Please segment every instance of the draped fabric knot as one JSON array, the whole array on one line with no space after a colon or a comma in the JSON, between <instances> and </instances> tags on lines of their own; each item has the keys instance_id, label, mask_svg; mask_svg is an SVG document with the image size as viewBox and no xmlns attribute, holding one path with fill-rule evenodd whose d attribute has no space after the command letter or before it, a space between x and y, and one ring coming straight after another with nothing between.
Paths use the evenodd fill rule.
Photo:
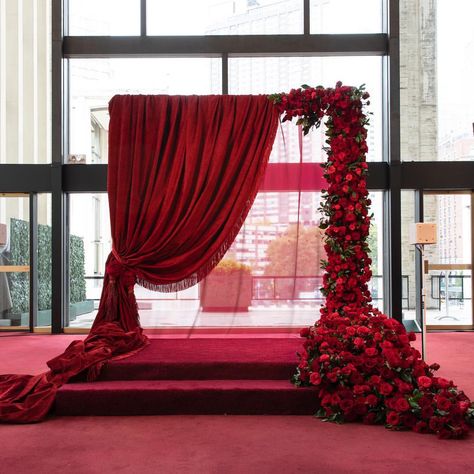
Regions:
<instances>
[{"instance_id":1,"label":"draped fabric knot","mask_svg":"<svg viewBox=\"0 0 474 474\"><path fill-rule=\"evenodd\" d=\"M109 276L109 282L114 283L120 281L125 288L133 288L136 282L136 273L128 267L127 267L116 253L117 252L112 252L108 261L106 265L106 272Z\"/></svg>"},{"instance_id":2,"label":"draped fabric knot","mask_svg":"<svg viewBox=\"0 0 474 474\"><path fill-rule=\"evenodd\" d=\"M134 292L134 288L136 281L136 272L113 250L107 259L105 271L105 282L102 293L98 314L92 327L91 333L95 333L98 327L104 322L119 322L123 329L130 331L139 326L139 321L138 310Z\"/></svg>"}]
</instances>

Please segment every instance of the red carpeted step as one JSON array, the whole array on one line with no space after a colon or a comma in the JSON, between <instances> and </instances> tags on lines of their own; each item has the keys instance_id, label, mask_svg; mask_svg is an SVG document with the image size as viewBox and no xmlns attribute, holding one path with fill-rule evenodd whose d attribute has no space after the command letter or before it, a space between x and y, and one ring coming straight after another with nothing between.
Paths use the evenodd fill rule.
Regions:
<instances>
[{"instance_id":1,"label":"red carpeted step","mask_svg":"<svg viewBox=\"0 0 474 474\"><path fill-rule=\"evenodd\" d=\"M57 415L155 415L178 414L238 414L243 415L264 414L299 415L316 413L318 401L312 388L296 388L289 381L279 380L189 380L183 381L171 380L139 380L137 381L114 381L66 384L57 392L55 411Z\"/></svg>"},{"instance_id":2,"label":"red carpeted step","mask_svg":"<svg viewBox=\"0 0 474 474\"><path fill-rule=\"evenodd\" d=\"M299 337L293 338L256 338L252 339L232 338L220 339L216 338L198 339L152 339L149 346L134 356L122 360L110 362L103 370L99 380L187 380L240 379L290 379L295 372L297 361L296 353L302 350L302 343Z\"/></svg>"}]
</instances>

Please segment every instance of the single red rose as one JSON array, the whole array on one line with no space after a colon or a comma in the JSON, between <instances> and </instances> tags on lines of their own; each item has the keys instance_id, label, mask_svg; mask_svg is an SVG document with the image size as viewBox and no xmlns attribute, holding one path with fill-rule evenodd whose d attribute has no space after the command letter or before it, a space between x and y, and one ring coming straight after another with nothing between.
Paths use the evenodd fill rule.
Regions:
<instances>
[{"instance_id":1,"label":"single red rose","mask_svg":"<svg viewBox=\"0 0 474 474\"><path fill-rule=\"evenodd\" d=\"M353 400L345 398L340 401L340 406L342 410L346 413L350 411L353 408L354 404Z\"/></svg>"},{"instance_id":2,"label":"single red rose","mask_svg":"<svg viewBox=\"0 0 474 474\"><path fill-rule=\"evenodd\" d=\"M355 385L353 389L353 390L356 395L360 395L365 393L369 391L370 389L368 385Z\"/></svg>"},{"instance_id":3,"label":"single red rose","mask_svg":"<svg viewBox=\"0 0 474 474\"><path fill-rule=\"evenodd\" d=\"M360 337L355 337L353 341L354 345L358 348L361 348L365 343L364 339L363 339Z\"/></svg>"},{"instance_id":4,"label":"single red rose","mask_svg":"<svg viewBox=\"0 0 474 474\"><path fill-rule=\"evenodd\" d=\"M445 421L443 418L434 416L429 421L429 427L432 431L437 432L441 430L444 426L445 425Z\"/></svg>"},{"instance_id":5,"label":"single red rose","mask_svg":"<svg viewBox=\"0 0 474 474\"><path fill-rule=\"evenodd\" d=\"M341 402L341 398L337 394L333 394L331 398L331 405L335 406L339 406L340 402Z\"/></svg>"},{"instance_id":6,"label":"single red rose","mask_svg":"<svg viewBox=\"0 0 474 474\"><path fill-rule=\"evenodd\" d=\"M369 382L374 385L376 385L380 384L382 380L380 376L378 375L373 375L369 378Z\"/></svg>"},{"instance_id":7,"label":"single red rose","mask_svg":"<svg viewBox=\"0 0 474 474\"><path fill-rule=\"evenodd\" d=\"M432 379L426 376L419 376L417 380L419 387L423 388L427 388L431 387L432 383Z\"/></svg>"},{"instance_id":8,"label":"single red rose","mask_svg":"<svg viewBox=\"0 0 474 474\"><path fill-rule=\"evenodd\" d=\"M441 388L445 389L450 387L452 384L452 382L448 381L448 380L441 377L438 377L436 380L436 385Z\"/></svg>"},{"instance_id":9,"label":"single red rose","mask_svg":"<svg viewBox=\"0 0 474 474\"><path fill-rule=\"evenodd\" d=\"M438 409L444 411L448 411L452 404L451 403L447 398L443 397L438 397L436 401Z\"/></svg>"},{"instance_id":10,"label":"single red rose","mask_svg":"<svg viewBox=\"0 0 474 474\"><path fill-rule=\"evenodd\" d=\"M388 395L393 391L393 389L392 385L386 382L384 382L380 384L379 392L383 395L387 396Z\"/></svg>"},{"instance_id":11,"label":"single red rose","mask_svg":"<svg viewBox=\"0 0 474 474\"><path fill-rule=\"evenodd\" d=\"M434 411L432 407L430 406L426 406L428 407L423 407L421 410L421 416L424 420L428 420L434 415Z\"/></svg>"},{"instance_id":12,"label":"single red rose","mask_svg":"<svg viewBox=\"0 0 474 474\"><path fill-rule=\"evenodd\" d=\"M334 383L337 382L338 376L336 372L334 371L332 371L328 373L327 372L326 376L329 381Z\"/></svg>"},{"instance_id":13,"label":"single red rose","mask_svg":"<svg viewBox=\"0 0 474 474\"><path fill-rule=\"evenodd\" d=\"M373 394L369 394L366 398L366 403L371 407L373 407L377 405L379 400L377 396Z\"/></svg>"},{"instance_id":14,"label":"single red rose","mask_svg":"<svg viewBox=\"0 0 474 474\"><path fill-rule=\"evenodd\" d=\"M322 398L321 403L321 405L326 406L326 407L330 405L331 405L332 400L332 396L331 394L327 394Z\"/></svg>"},{"instance_id":15,"label":"single red rose","mask_svg":"<svg viewBox=\"0 0 474 474\"><path fill-rule=\"evenodd\" d=\"M364 361L364 366L369 370L373 368L378 364L377 359L373 358L369 358Z\"/></svg>"},{"instance_id":16,"label":"single red rose","mask_svg":"<svg viewBox=\"0 0 474 474\"><path fill-rule=\"evenodd\" d=\"M399 424L400 420L399 414L393 411L392 411L388 413L386 421L388 422L386 423L392 426L396 426Z\"/></svg>"},{"instance_id":17,"label":"single red rose","mask_svg":"<svg viewBox=\"0 0 474 474\"><path fill-rule=\"evenodd\" d=\"M309 336L310 334L310 328L304 328L300 330L300 335L301 337L305 337L305 338Z\"/></svg>"},{"instance_id":18,"label":"single red rose","mask_svg":"<svg viewBox=\"0 0 474 474\"><path fill-rule=\"evenodd\" d=\"M395 409L399 412L404 412L409 410L410 408L410 406L408 402L405 398L400 398L396 401L395 405Z\"/></svg>"},{"instance_id":19,"label":"single red rose","mask_svg":"<svg viewBox=\"0 0 474 474\"><path fill-rule=\"evenodd\" d=\"M366 353L369 357L373 357L377 355L378 353L377 349L374 347L370 347L365 349L365 355Z\"/></svg>"},{"instance_id":20,"label":"single red rose","mask_svg":"<svg viewBox=\"0 0 474 474\"><path fill-rule=\"evenodd\" d=\"M310 383L314 385L318 385L321 384L322 380L320 374L318 373L313 372L310 376Z\"/></svg>"},{"instance_id":21,"label":"single red rose","mask_svg":"<svg viewBox=\"0 0 474 474\"><path fill-rule=\"evenodd\" d=\"M351 367L350 367L346 365L347 366L345 366L341 369L341 373L346 376L350 375L352 371Z\"/></svg>"}]
</instances>

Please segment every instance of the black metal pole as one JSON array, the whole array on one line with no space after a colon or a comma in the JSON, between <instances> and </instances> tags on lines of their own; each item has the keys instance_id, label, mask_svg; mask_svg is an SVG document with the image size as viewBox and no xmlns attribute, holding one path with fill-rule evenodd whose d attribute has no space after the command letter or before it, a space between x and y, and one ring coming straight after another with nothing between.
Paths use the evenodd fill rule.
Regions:
<instances>
[{"instance_id":1,"label":"black metal pole","mask_svg":"<svg viewBox=\"0 0 474 474\"><path fill-rule=\"evenodd\" d=\"M222 78L221 77L222 83L222 94L226 96L229 92L229 81L228 66L229 68L228 54L224 52L221 56L222 64L221 74Z\"/></svg>"},{"instance_id":2,"label":"black metal pole","mask_svg":"<svg viewBox=\"0 0 474 474\"><path fill-rule=\"evenodd\" d=\"M146 36L147 34L147 0L140 0L140 35L142 36Z\"/></svg>"},{"instance_id":3,"label":"black metal pole","mask_svg":"<svg viewBox=\"0 0 474 474\"><path fill-rule=\"evenodd\" d=\"M63 318L66 308L65 304L66 272L64 263L65 245L64 231L65 227L65 215L62 175L63 156L65 151L64 116L64 107L65 87L62 51L64 31L68 28L63 22L68 20L63 15L63 8L67 9L67 3L60 0L53 0L52 5L52 75L51 79L52 87L52 159L51 178L52 200L52 274L51 278L52 290L52 318L51 325L53 334L61 333L63 328Z\"/></svg>"},{"instance_id":4,"label":"black metal pole","mask_svg":"<svg viewBox=\"0 0 474 474\"><path fill-rule=\"evenodd\" d=\"M422 328L423 304L426 304L428 293L426 290L426 297L424 303L422 296L424 276L423 271L423 264L421 252L415 251L415 280L416 296L415 294L416 302L416 320L421 329ZM422 189L417 189L415 192L415 222L424 222L424 194Z\"/></svg>"},{"instance_id":5,"label":"black metal pole","mask_svg":"<svg viewBox=\"0 0 474 474\"><path fill-rule=\"evenodd\" d=\"M29 278L30 289L29 308L29 326L30 332L33 332L35 327L37 326L38 302L38 220L37 197L37 193L30 193L29 200L29 232L30 260L29 265L30 269Z\"/></svg>"},{"instance_id":6,"label":"black metal pole","mask_svg":"<svg viewBox=\"0 0 474 474\"><path fill-rule=\"evenodd\" d=\"M385 201L385 237L384 241L385 253L385 273L387 277L385 281L385 311L396 320L402 321L402 283L401 260L401 187L400 138L400 84L399 29L399 0L389 0L388 9L389 16L388 21L389 54L385 72L386 86L388 90L388 122L385 127L388 132L388 146L390 169L390 180L389 189Z\"/></svg>"},{"instance_id":7,"label":"black metal pole","mask_svg":"<svg viewBox=\"0 0 474 474\"><path fill-rule=\"evenodd\" d=\"M304 35L309 35L310 33L310 0L304 0L303 3L303 25Z\"/></svg>"}]
</instances>

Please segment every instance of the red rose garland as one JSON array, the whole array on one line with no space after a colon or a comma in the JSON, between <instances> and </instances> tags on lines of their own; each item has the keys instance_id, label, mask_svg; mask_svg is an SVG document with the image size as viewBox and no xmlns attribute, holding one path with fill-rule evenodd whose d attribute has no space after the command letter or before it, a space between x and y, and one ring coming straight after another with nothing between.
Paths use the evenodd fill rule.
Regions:
<instances>
[{"instance_id":1,"label":"red rose garland","mask_svg":"<svg viewBox=\"0 0 474 474\"><path fill-rule=\"evenodd\" d=\"M347 87L339 83L333 88L303 86L290 92L269 96L283 115L283 121L296 119L306 135L312 127L318 127L325 115L329 148L327 162L322 164L329 189L323 191L321 209L323 216L320 227L325 230L325 248L328 260L322 263L325 272L322 291L326 298L326 304L321 309L321 318L312 327L303 329L300 334L305 340L294 382L298 386L315 386L320 400L319 416L326 420L338 422L360 420L369 424L381 423L392 429L410 429L422 433L435 432L442 438L461 438L469 432L468 422L474 421L474 403L450 381L434 375L439 364L426 365L418 351L409 344L416 339L415 333L407 333L403 325L394 319L389 318L371 305L371 295L367 284L371 277L369 250L367 242L370 224L368 191L366 185L367 165L366 160L367 146L366 142L368 119L363 110L370 95L362 88Z\"/></svg>"}]
</instances>

